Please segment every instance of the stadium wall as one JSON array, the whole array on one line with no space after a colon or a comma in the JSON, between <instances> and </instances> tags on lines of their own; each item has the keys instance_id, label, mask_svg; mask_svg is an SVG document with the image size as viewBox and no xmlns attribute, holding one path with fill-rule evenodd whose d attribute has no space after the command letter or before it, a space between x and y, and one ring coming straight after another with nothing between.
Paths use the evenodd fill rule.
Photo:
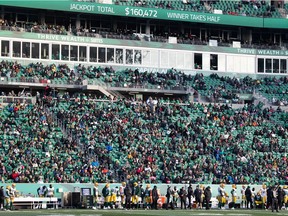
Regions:
<instances>
[{"instance_id":1,"label":"stadium wall","mask_svg":"<svg viewBox=\"0 0 288 216\"><path fill-rule=\"evenodd\" d=\"M56 63L75 64L104 65L116 67L123 66L123 67L164 68L162 69L174 68L185 71L214 72L249 74L264 74L283 75L287 74L288 50L274 50L248 49L225 47L217 47L197 45L174 44L164 43L122 40L84 37L69 36L7 31L0 31L0 47L2 59L30 62L40 61L46 64ZM30 45L29 56L23 54L23 50L27 49L26 44ZM196 66L201 64L201 68Z\"/></svg>"},{"instance_id":2,"label":"stadium wall","mask_svg":"<svg viewBox=\"0 0 288 216\"><path fill-rule=\"evenodd\" d=\"M91 188L91 192L93 193L93 184L83 183L62 183L60 184L56 183L52 183L53 186L55 190L55 197L61 198L63 192L75 192L80 190L81 192L81 188ZM40 186L44 185L49 186L50 183L43 184L29 183L20 183L16 184L17 191L24 196L28 195L29 194L37 196L37 190ZM159 189L162 196L165 196L168 184L155 184L151 184L151 188L152 188L156 185L158 189ZM212 191L212 196L215 197L217 196L218 190L219 185L215 185L211 184L210 185L200 184L205 187L210 186ZM176 186L178 190L182 187L188 188L189 184L169 184L172 187ZM231 197L230 193L232 189L232 185L225 185L225 190L228 194ZM257 193L261 187L261 185L250 185L251 189L254 188ZM240 190L241 192L242 185L237 185L237 195L239 196L241 195ZM111 189L112 188L117 186L120 187L121 183L116 183L114 184L110 184ZM99 184L100 194L102 190L102 188L106 185L104 184ZM197 185L198 184L193 184L193 189L195 189ZM10 184L1 184L5 187L7 186L5 185L12 185ZM145 184L143 184L143 188L147 188Z\"/></svg>"}]
</instances>

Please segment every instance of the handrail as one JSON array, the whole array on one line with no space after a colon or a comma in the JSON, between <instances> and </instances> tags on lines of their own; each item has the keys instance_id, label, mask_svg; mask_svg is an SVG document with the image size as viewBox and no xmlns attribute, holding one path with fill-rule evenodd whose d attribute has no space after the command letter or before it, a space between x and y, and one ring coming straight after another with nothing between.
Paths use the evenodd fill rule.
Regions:
<instances>
[{"instance_id":1,"label":"handrail","mask_svg":"<svg viewBox=\"0 0 288 216\"><path fill-rule=\"evenodd\" d=\"M26 102L34 104L36 103L36 97L22 96L0 96L0 103L13 103L18 102L22 103Z\"/></svg>"}]
</instances>

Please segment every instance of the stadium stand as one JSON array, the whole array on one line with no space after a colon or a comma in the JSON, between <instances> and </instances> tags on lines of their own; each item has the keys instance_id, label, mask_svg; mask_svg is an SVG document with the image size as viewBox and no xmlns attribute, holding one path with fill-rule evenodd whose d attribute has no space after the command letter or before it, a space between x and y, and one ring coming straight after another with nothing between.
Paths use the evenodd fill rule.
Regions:
<instances>
[{"instance_id":1,"label":"stadium stand","mask_svg":"<svg viewBox=\"0 0 288 216\"><path fill-rule=\"evenodd\" d=\"M141 37L141 34L137 34L132 31L125 29L118 29L114 30L110 29L88 29L81 26L78 28L74 27L69 30L64 26L58 25L52 25L33 23L29 22L25 23L25 28L18 25L12 21L0 20L0 30L13 31L19 32L24 31L28 32L48 34L65 35L70 35L83 37L106 38L124 40L130 40L152 42L169 43L168 37L176 37L179 44L202 45L208 45L210 37L202 40L198 37L194 35L185 33L185 34L180 31L171 32L167 32L162 30L158 30L149 35L143 34ZM282 44L281 46L270 39L268 41L257 38L250 44L243 40L241 40L241 45L243 48L266 49L280 50L284 48L287 49L287 44ZM228 47L232 47L232 41L225 40L221 38L222 39L218 39L218 46Z\"/></svg>"},{"instance_id":2,"label":"stadium stand","mask_svg":"<svg viewBox=\"0 0 288 216\"><path fill-rule=\"evenodd\" d=\"M45 66L41 63L32 63L25 67L16 62L8 61L2 61L0 67L1 77L6 77L9 81L31 82L41 82L57 84L81 84L83 80L87 80L88 84L99 83L99 81L113 87L136 87L154 89L158 89L185 90L191 87L199 94L205 97L208 102L222 102L243 103L239 98L239 94L253 94L256 90L265 97L272 105L287 105L287 84L288 80L287 77L261 77L254 79L248 76L242 78L238 78L226 76L220 76L216 74L212 74L208 76L204 76L200 72L194 76L186 74L173 68L164 73L154 72L141 72L137 69L134 70L127 68L123 70L116 70L112 67L90 66L78 65L71 69L66 65L59 65L53 64Z\"/></svg>"},{"instance_id":3,"label":"stadium stand","mask_svg":"<svg viewBox=\"0 0 288 216\"><path fill-rule=\"evenodd\" d=\"M17 5L3 6L0 44L2 60L0 66L1 83L5 88L1 94L0 131L1 156L0 175L4 182L37 182L41 179L48 183L60 183L121 182L131 178L137 182L150 183L195 183L216 184L223 182L230 184L241 184L270 182L287 183L287 112L283 112L288 100L287 58L285 26L271 30L266 38L266 26L273 25L272 19L284 17L287 4L278 8L262 1L204 1L196 0L166 1L114 0L113 4L198 12L210 14L219 9L224 15L262 17L261 23L240 27L225 23L198 22L194 20L190 23L171 19L160 26L156 18L152 24L143 17L137 17L133 23L139 34L130 29L133 16L115 15L117 22L109 14L89 13L88 6L81 4L74 8L64 2L66 12L50 15L51 9L39 14L37 8L32 12L23 9L27 16L14 11ZM124 98L99 97L96 92L100 84L115 87L146 89L142 99L129 97L132 90ZM194 103L186 98L174 96L171 92L159 96L157 90L188 90L202 97L202 103ZM169 36L177 38L177 43L200 45L191 50L171 44L154 43L156 47L150 46L153 41L167 43ZM230 47L232 40L243 44L242 48L226 48L207 45L214 34L219 45ZM22 83L31 91L29 96L14 92L14 87L23 88ZM271 103L252 103L257 92ZM121 39L117 40L91 40L87 37ZM36 103L28 102L27 98L36 96ZM117 63L117 51L120 51L121 61ZM170 63L178 66L184 70L173 69ZM148 32L149 37L140 37L143 32ZM260 52L248 48L267 49ZM245 102L242 95L252 97ZM169 29L161 29L166 23ZM53 92L49 84L56 86ZM265 33L258 35L260 28ZM146 66L152 70L143 71ZM69 18L77 12L77 17ZM108 58L108 49L112 54ZM142 67L141 73L136 67ZM271 105L281 106L276 108Z\"/></svg>"},{"instance_id":4,"label":"stadium stand","mask_svg":"<svg viewBox=\"0 0 288 216\"><path fill-rule=\"evenodd\" d=\"M36 182L40 176L48 182L88 182L95 181L104 182L108 181L115 182L123 181L128 175L133 176L135 180L150 183L188 182L217 183L224 181L228 183L259 183L267 181L286 182L286 174L285 151L287 129L283 120L288 115L279 109L263 108L259 105L245 105L242 109L235 110L227 105L205 104L195 104L184 101L170 101L150 98L146 101L123 100L113 101L95 99L89 95L79 94L71 98L66 93L62 96L58 95L58 100L53 100L48 96L44 106L53 113L57 113L57 119L62 119L67 130L74 134L73 139L66 139L63 133L49 114L45 115L45 107L38 105L13 103L6 106L1 114L1 139L3 155L15 155L9 160L4 156L2 161L3 167L2 177L7 181L22 182ZM78 144L83 147L81 151Z\"/></svg>"}]
</instances>

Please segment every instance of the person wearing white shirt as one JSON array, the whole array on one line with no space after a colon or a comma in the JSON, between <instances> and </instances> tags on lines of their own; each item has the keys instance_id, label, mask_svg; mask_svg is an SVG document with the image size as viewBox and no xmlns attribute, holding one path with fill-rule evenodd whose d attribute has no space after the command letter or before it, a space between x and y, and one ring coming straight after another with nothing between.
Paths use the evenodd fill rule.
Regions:
<instances>
[{"instance_id":1,"label":"person wearing white shirt","mask_svg":"<svg viewBox=\"0 0 288 216\"><path fill-rule=\"evenodd\" d=\"M48 189L47 196L48 197L54 197L54 186L53 188L52 184L50 184Z\"/></svg>"},{"instance_id":2,"label":"person wearing white shirt","mask_svg":"<svg viewBox=\"0 0 288 216\"><path fill-rule=\"evenodd\" d=\"M242 208L245 208L246 204L246 196L245 195L246 187L247 186L243 185L241 191L241 193L242 197L241 196L242 200L241 202Z\"/></svg>"},{"instance_id":3,"label":"person wearing white shirt","mask_svg":"<svg viewBox=\"0 0 288 216\"><path fill-rule=\"evenodd\" d=\"M99 185L96 181L94 184L93 193L94 201L94 205L93 209L96 210L98 206L98 202L99 192L98 184Z\"/></svg>"},{"instance_id":4,"label":"person wearing white shirt","mask_svg":"<svg viewBox=\"0 0 288 216\"><path fill-rule=\"evenodd\" d=\"M267 200L267 189L265 184L263 184L259 192L260 192L260 196L261 194L263 204L266 204Z\"/></svg>"}]
</instances>

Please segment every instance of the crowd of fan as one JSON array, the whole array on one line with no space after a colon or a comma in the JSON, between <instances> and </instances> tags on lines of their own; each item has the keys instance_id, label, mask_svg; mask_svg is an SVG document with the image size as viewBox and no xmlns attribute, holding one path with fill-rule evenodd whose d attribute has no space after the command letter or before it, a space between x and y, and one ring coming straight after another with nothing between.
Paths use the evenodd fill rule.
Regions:
<instances>
[{"instance_id":1,"label":"crowd of fan","mask_svg":"<svg viewBox=\"0 0 288 216\"><path fill-rule=\"evenodd\" d=\"M210 11L213 11L215 7L215 9L222 9L223 13L225 14L234 15L247 16L268 17L272 17L273 12L274 12L278 9L273 5L268 4L266 1L262 0L257 0L259 1L236 1L231 4L218 8L216 4L220 2L218 1L207 1L210 7ZM245 10L245 8L249 8L250 12ZM278 7L281 8L280 4Z\"/></svg>"},{"instance_id":2,"label":"crowd of fan","mask_svg":"<svg viewBox=\"0 0 288 216\"><path fill-rule=\"evenodd\" d=\"M263 108L259 105L246 105L242 109L234 110L227 105L205 104L195 104L184 101L169 101L157 98L150 98L146 101L124 100L111 101L91 99L89 95L80 94L76 97L72 97L67 93L62 96L58 95L58 100L53 100L49 91L45 91L46 104L51 112L56 113L73 136L66 140L45 108L46 106L16 103L10 104L2 111L0 124L2 153L0 171L4 181L25 182L36 182L42 179L46 182L117 182L125 180L132 176L137 182L156 183L175 183L188 182L217 183L225 181L227 183L256 183L276 181L281 182L287 182L287 167L286 152L287 128L272 123L275 116L283 112L279 109Z\"/></svg>"},{"instance_id":3,"label":"crowd of fan","mask_svg":"<svg viewBox=\"0 0 288 216\"><path fill-rule=\"evenodd\" d=\"M67 31L64 26L60 25L54 25L50 24L48 25L44 23L42 24L40 24L36 22L26 22L25 24L25 28L21 27L21 25L16 23L11 20L0 20L0 28L1 30L18 31L25 31L29 32L38 33L53 34L66 35L68 34Z\"/></svg>"},{"instance_id":4,"label":"crowd of fan","mask_svg":"<svg viewBox=\"0 0 288 216\"><path fill-rule=\"evenodd\" d=\"M76 152L80 158L83 153L77 149L77 145L74 143L60 137L59 138L53 137L57 128L52 119L46 116L44 108L39 105L34 105L16 102L17 103L12 103L5 107L2 113L0 126L1 130L1 166L0 170L2 181L8 182L11 181L23 183L32 182L32 183L40 181L41 179L47 182L71 182L76 181L71 175L63 174L63 166L65 167L71 165L72 157ZM77 160L72 163L76 164Z\"/></svg>"},{"instance_id":5,"label":"crowd of fan","mask_svg":"<svg viewBox=\"0 0 288 216\"><path fill-rule=\"evenodd\" d=\"M286 105L288 100L287 94L288 78L284 76L279 78L273 77L261 77L254 79L248 76L240 78L225 76L220 77L216 74L212 74L208 76L198 73L195 75L189 75L175 69L169 69L166 73L152 72L141 72L137 69L133 70L128 68L124 70L116 70L112 67L90 66L85 66L80 64L74 68L70 68L66 65L57 65L53 64L44 66L42 63L32 63L27 66L23 66L17 62L2 61L0 64L0 77L17 78L24 82L39 82L45 80L53 83L53 80L59 79L68 84L80 84L87 79L89 83L93 83L93 80L99 80L112 86L117 87L133 87L161 89L187 90L193 87L195 95L202 95L211 102L224 102L243 103L240 99L240 94L248 94L252 95L256 90L268 98L269 101L275 105Z\"/></svg>"}]
</instances>

